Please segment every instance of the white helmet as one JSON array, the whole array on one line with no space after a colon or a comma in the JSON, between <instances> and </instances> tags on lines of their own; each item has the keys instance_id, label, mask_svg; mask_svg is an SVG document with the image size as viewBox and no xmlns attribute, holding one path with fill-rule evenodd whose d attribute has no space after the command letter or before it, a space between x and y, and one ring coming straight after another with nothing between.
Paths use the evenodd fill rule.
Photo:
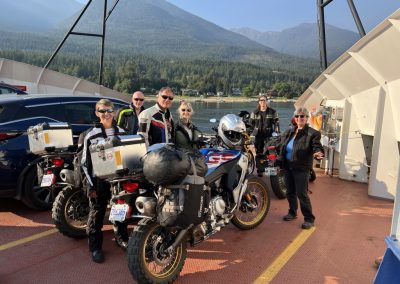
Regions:
<instances>
[{"instance_id":1,"label":"white helmet","mask_svg":"<svg viewBox=\"0 0 400 284\"><path fill-rule=\"evenodd\" d=\"M221 118L219 123L218 130L218 134L221 138L225 145L230 148L235 148L241 145L242 141L242 133L246 131L245 125L241 118L233 114L228 114Z\"/></svg>"}]
</instances>

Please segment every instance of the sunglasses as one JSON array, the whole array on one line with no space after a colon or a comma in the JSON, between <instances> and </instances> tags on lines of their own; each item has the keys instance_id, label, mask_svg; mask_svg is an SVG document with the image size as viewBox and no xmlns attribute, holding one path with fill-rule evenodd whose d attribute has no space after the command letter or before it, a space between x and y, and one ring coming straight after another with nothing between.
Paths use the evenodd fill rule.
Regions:
<instances>
[{"instance_id":1,"label":"sunglasses","mask_svg":"<svg viewBox=\"0 0 400 284\"><path fill-rule=\"evenodd\" d=\"M181 109L182 112L189 112L190 114L191 110L189 109Z\"/></svg>"},{"instance_id":2,"label":"sunglasses","mask_svg":"<svg viewBox=\"0 0 400 284\"><path fill-rule=\"evenodd\" d=\"M103 114L106 113L112 113L115 111L112 109L99 109L96 111Z\"/></svg>"},{"instance_id":3,"label":"sunglasses","mask_svg":"<svg viewBox=\"0 0 400 284\"><path fill-rule=\"evenodd\" d=\"M306 117L306 115L295 115L295 118L302 118Z\"/></svg>"},{"instance_id":4,"label":"sunglasses","mask_svg":"<svg viewBox=\"0 0 400 284\"><path fill-rule=\"evenodd\" d=\"M140 98L134 98L135 101L144 101L144 99Z\"/></svg>"},{"instance_id":5,"label":"sunglasses","mask_svg":"<svg viewBox=\"0 0 400 284\"><path fill-rule=\"evenodd\" d=\"M163 95L160 97L163 97L161 98L165 100L169 99L171 102L174 98L170 96Z\"/></svg>"},{"instance_id":6,"label":"sunglasses","mask_svg":"<svg viewBox=\"0 0 400 284\"><path fill-rule=\"evenodd\" d=\"M266 102L266 100L265 99L261 99L261 100L258 101L260 102Z\"/></svg>"}]
</instances>

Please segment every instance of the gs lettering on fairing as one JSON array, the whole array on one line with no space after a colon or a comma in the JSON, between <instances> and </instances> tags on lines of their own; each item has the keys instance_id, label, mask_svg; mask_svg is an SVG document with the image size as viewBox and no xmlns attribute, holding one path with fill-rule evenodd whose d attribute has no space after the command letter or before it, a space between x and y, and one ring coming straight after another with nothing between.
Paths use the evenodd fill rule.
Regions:
<instances>
[{"instance_id":1,"label":"gs lettering on fairing","mask_svg":"<svg viewBox=\"0 0 400 284\"><path fill-rule=\"evenodd\" d=\"M225 163L232 160L240 158L241 152L238 150L227 150L219 151L213 148L205 148L200 150L201 154L205 157L205 161L208 167L208 171L207 174L208 174L214 171L220 166Z\"/></svg>"}]
</instances>

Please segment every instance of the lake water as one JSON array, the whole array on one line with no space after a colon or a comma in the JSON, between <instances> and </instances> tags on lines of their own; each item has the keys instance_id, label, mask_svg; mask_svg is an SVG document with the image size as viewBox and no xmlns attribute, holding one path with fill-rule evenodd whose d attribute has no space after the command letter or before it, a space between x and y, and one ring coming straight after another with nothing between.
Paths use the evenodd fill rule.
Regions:
<instances>
[{"instance_id":1,"label":"lake water","mask_svg":"<svg viewBox=\"0 0 400 284\"><path fill-rule=\"evenodd\" d=\"M191 102L194 111L193 120L194 123L201 131L210 133L212 125L209 121L210 118L214 118L219 119L223 116L230 113L237 114L242 110L247 110L250 114L256 107L258 102ZM294 111L294 102L271 102L269 106L277 111L279 116L281 131L287 129L290 124L290 120ZM177 110L179 103L174 102L171 108L174 119L177 120L178 116ZM149 107L155 104L153 102L146 102L144 107Z\"/></svg>"}]
</instances>

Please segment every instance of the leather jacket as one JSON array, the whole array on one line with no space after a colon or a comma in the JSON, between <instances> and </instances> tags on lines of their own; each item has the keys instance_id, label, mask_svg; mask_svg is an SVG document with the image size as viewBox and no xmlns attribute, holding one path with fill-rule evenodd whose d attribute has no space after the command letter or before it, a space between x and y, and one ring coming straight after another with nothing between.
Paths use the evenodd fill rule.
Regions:
<instances>
[{"instance_id":1,"label":"leather jacket","mask_svg":"<svg viewBox=\"0 0 400 284\"><path fill-rule=\"evenodd\" d=\"M293 153L292 157L289 161L285 158L286 154L286 147L287 145L295 134L297 127L286 130L281 139L282 145L281 145L279 161L280 160L284 169L289 169L302 170L307 171L312 168L313 158L313 153L320 152L324 153L324 150L320 140L321 140L321 136L320 132L310 127L306 124L303 129L299 129L297 134L294 140L293 147Z\"/></svg>"},{"instance_id":2,"label":"leather jacket","mask_svg":"<svg viewBox=\"0 0 400 284\"><path fill-rule=\"evenodd\" d=\"M279 125L279 120L278 113L273 109L269 107L268 107L265 113L265 119L263 119L261 112L258 108L252 112L250 116L250 123L253 127L253 135L257 137L268 138L266 137L271 137L273 132L280 132Z\"/></svg>"}]
</instances>

